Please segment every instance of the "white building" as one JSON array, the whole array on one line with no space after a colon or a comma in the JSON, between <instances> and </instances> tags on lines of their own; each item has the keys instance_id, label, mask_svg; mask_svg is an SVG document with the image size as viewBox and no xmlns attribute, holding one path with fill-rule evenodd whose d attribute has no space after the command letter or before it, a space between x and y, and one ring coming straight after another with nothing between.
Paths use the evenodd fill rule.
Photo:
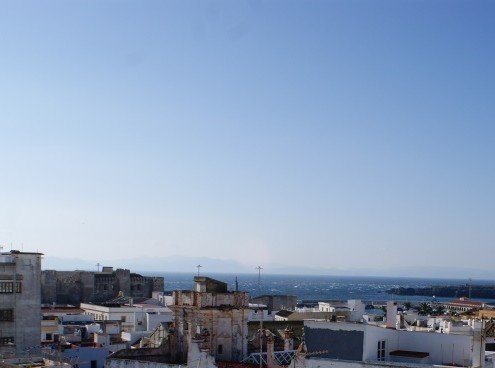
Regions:
<instances>
[{"instance_id":1,"label":"white building","mask_svg":"<svg viewBox=\"0 0 495 368\"><path fill-rule=\"evenodd\" d=\"M162 322L168 322L172 321L172 312L170 308L161 305L146 303L135 304L131 302L130 304L126 305L115 304L101 305L81 303L79 308L83 309L85 314L92 315L95 321L121 321L122 330L127 332L146 331L151 331Z\"/></svg>"},{"instance_id":2,"label":"white building","mask_svg":"<svg viewBox=\"0 0 495 368\"><path fill-rule=\"evenodd\" d=\"M325 302L318 302L318 311L323 312L335 312L335 307L330 304L331 303Z\"/></svg>"},{"instance_id":3,"label":"white building","mask_svg":"<svg viewBox=\"0 0 495 368\"><path fill-rule=\"evenodd\" d=\"M349 320L354 322L363 320L363 317L366 312L365 309L366 305L360 300L348 300L348 306L350 314L349 316Z\"/></svg>"},{"instance_id":4,"label":"white building","mask_svg":"<svg viewBox=\"0 0 495 368\"><path fill-rule=\"evenodd\" d=\"M475 321L470 322L470 330L465 333L442 333L421 331L411 331L388 328L365 324L342 322L344 323L312 321L304 321L306 345L309 351L324 351L318 357L316 366L324 368L335 360L343 360L351 362L368 363L386 362L391 363L404 363L408 365L422 364L431 365L453 365L465 367L480 367L484 362L484 346L481 342L481 322ZM307 362L313 361L312 357ZM307 368L311 367L310 363Z\"/></svg>"}]
</instances>

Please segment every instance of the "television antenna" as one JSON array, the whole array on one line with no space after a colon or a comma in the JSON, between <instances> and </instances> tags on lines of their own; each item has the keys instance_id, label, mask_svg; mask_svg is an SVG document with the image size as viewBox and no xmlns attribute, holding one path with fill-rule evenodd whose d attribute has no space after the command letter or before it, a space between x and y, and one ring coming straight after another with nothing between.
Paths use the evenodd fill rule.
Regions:
<instances>
[{"instance_id":1,"label":"television antenna","mask_svg":"<svg viewBox=\"0 0 495 368\"><path fill-rule=\"evenodd\" d=\"M255 269L259 270L258 271L258 290L260 293L261 295L261 271L263 268L262 266L258 265Z\"/></svg>"}]
</instances>

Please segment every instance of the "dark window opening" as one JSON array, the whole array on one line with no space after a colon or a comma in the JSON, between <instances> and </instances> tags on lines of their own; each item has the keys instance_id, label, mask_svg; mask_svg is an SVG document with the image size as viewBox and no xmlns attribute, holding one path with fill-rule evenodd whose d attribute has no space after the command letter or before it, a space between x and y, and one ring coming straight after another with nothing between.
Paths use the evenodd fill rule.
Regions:
<instances>
[{"instance_id":1,"label":"dark window opening","mask_svg":"<svg viewBox=\"0 0 495 368\"><path fill-rule=\"evenodd\" d=\"M0 346L11 345L14 343L14 337L10 336L8 337L0 337Z\"/></svg>"},{"instance_id":2,"label":"dark window opening","mask_svg":"<svg viewBox=\"0 0 495 368\"><path fill-rule=\"evenodd\" d=\"M385 359L385 340L381 340L383 341L378 341L377 354L377 360L382 361L386 360Z\"/></svg>"},{"instance_id":3,"label":"dark window opening","mask_svg":"<svg viewBox=\"0 0 495 368\"><path fill-rule=\"evenodd\" d=\"M14 313L13 309L0 309L0 321L13 321L14 319Z\"/></svg>"}]
</instances>

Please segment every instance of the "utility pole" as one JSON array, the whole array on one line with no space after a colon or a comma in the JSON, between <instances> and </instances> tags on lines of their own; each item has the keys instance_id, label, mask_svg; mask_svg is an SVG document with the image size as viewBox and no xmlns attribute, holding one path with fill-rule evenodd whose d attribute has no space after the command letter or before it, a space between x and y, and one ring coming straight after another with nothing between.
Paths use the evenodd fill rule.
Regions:
<instances>
[{"instance_id":1,"label":"utility pole","mask_svg":"<svg viewBox=\"0 0 495 368\"><path fill-rule=\"evenodd\" d=\"M97 266L97 271L100 272L100 268L101 264L99 262L95 265Z\"/></svg>"},{"instance_id":2,"label":"utility pole","mask_svg":"<svg viewBox=\"0 0 495 368\"><path fill-rule=\"evenodd\" d=\"M198 271L197 270L197 275L199 278L200 274L200 268L204 267L203 266L199 264L196 266L196 267Z\"/></svg>"},{"instance_id":3,"label":"utility pole","mask_svg":"<svg viewBox=\"0 0 495 368\"><path fill-rule=\"evenodd\" d=\"M260 318L259 339L260 350L259 363L259 367L262 368L263 362L262 358L263 356L263 336L264 332L263 325L263 310L264 309L260 308L260 305L258 301L258 310L260 313L259 318ZM259 265L254 269L258 269L258 292L261 297L261 271L263 267Z\"/></svg>"}]
</instances>

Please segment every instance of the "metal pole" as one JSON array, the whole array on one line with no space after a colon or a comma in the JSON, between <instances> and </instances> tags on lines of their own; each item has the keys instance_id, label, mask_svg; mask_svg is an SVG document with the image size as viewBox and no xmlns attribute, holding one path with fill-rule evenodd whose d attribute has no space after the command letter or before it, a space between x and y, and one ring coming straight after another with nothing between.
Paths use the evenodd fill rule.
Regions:
<instances>
[{"instance_id":1,"label":"metal pole","mask_svg":"<svg viewBox=\"0 0 495 368\"><path fill-rule=\"evenodd\" d=\"M256 267L257 271L258 269L258 291L261 296L261 270L264 268L259 265L259 266Z\"/></svg>"},{"instance_id":2,"label":"metal pole","mask_svg":"<svg viewBox=\"0 0 495 368\"><path fill-rule=\"evenodd\" d=\"M263 360L262 358L263 348L263 321L262 314L260 316L260 329L259 336L260 336L259 340L260 350L259 363L259 367L262 368L262 364ZM261 312L262 313L262 310L260 310Z\"/></svg>"},{"instance_id":3,"label":"metal pole","mask_svg":"<svg viewBox=\"0 0 495 368\"><path fill-rule=\"evenodd\" d=\"M263 363L262 359L263 347L263 332L264 334L263 325L263 311L258 301L258 309L260 313L260 337L259 342L260 348L259 367L262 368L262 363ZM263 269L259 264L256 268L258 271L258 290L260 296L261 294L261 270Z\"/></svg>"}]
</instances>

